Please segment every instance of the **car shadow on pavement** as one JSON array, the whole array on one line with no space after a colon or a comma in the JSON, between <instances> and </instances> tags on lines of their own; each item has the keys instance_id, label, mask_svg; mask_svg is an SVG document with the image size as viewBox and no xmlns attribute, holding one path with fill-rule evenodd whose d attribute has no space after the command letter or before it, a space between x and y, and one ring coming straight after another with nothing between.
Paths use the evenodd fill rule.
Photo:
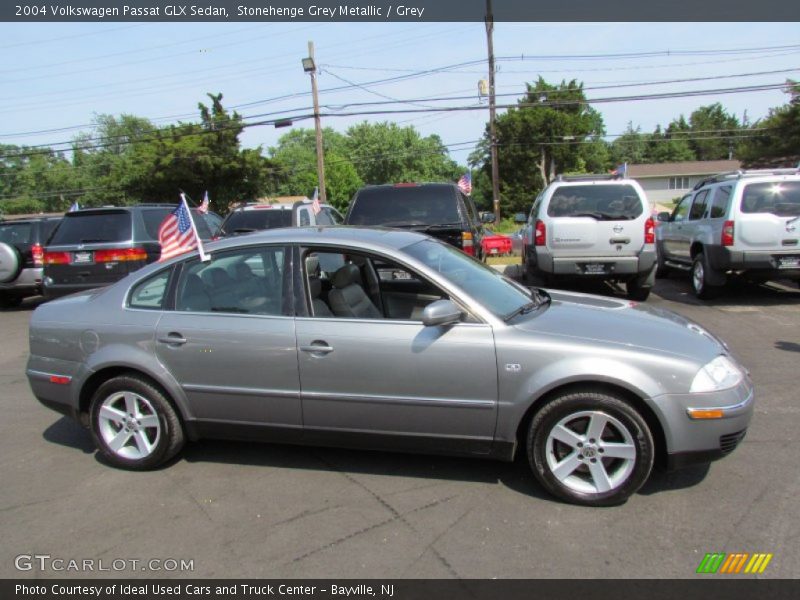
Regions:
<instances>
[{"instance_id":1,"label":"car shadow on pavement","mask_svg":"<svg viewBox=\"0 0 800 600\"><path fill-rule=\"evenodd\" d=\"M638 494L647 495L651 495L663 492L683 489L693 487L701 483L706 477L710 470L710 464L704 464L673 471L666 471L655 467L650 477L640 489Z\"/></svg>"},{"instance_id":2,"label":"car shadow on pavement","mask_svg":"<svg viewBox=\"0 0 800 600\"><path fill-rule=\"evenodd\" d=\"M699 306L721 307L730 306L775 306L789 304L794 304L800 302L800 290L794 282L782 280L778 281L771 281L760 284L736 277L731 278L721 291L717 298L706 300L699 299L694 295L688 275L676 274L671 274L667 277L657 280L652 293L666 300L683 304Z\"/></svg>"},{"instance_id":3,"label":"car shadow on pavement","mask_svg":"<svg viewBox=\"0 0 800 600\"><path fill-rule=\"evenodd\" d=\"M792 342L784 341L780 340L775 342L775 348L779 350L790 352L800 352L800 344Z\"/></svg>"},{"instance_id":4,"label":"car shadow on pavement","mask_svg":"<svg viewBox=\"0 0 800 600\"><path fill-rule=\"evenodd\" d=\"M61 418L48 427L43 433L43 438L48 442L70 448L79 450L86 454L91 454L95 452L95 446L88 431L66 416Z\"/></svg>"}]
</instances>

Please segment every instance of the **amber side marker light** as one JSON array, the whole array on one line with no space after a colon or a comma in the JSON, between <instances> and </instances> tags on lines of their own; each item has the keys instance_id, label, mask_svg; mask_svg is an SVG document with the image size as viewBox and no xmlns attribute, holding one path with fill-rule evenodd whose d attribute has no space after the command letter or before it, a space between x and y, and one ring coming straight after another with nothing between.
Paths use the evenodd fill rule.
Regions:
<instances>
[{"instance_id":1,"label":"amber side marker light","mask_svg":"<svg viewBox=\"0 0 800 600\"><path fill-rule=\"evenodd\" d=\"M688 409L687 412L690 418L699 420L718 419L723 418L724 414L722 409Z\"/></svg>"}]
</instances>

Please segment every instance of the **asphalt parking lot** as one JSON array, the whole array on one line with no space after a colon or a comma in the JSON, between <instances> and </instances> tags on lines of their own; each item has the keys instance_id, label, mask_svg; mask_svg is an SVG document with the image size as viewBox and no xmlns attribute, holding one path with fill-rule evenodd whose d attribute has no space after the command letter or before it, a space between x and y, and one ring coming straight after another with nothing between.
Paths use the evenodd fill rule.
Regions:
<instances>
[{"instance_id":1,"label":"asphalt parking lot","mask_svg":"<svg viewBox=\"0 0 800 600\"><path fill-rule=\"evenodd\" d=\"M800 520L797 510L800 493L800 385L800 292L795 285L734 286L719 300L703 303L693 298L687 278L675 276L660 281L648 302L686 315L724 339L752 373L757 392L756 414L745 441L731 456L706 468L655 474L642 490L621 507L601 509L575 507L553 500L534 481L523 459L513 464L476 460L275 445L216 442L191 443L176 462L155 472L135 473L112 469L96 458L89 435L72 422L39 405L30 393L24 371L27 354L27 323L36 301L27 300L19 310L0 312L0 404L0 577L122 576L127 577L253 577L378 578L417 577L469 578L692 577L706 552L762 552L775 554L762 578L796 577L800 570ZM113 572L17 571L14 557L38 554L69 560L192 560L193 571L142 571L139 566ZM612 293L605 287L571 288Z\"/></svg>"}]
</instances>

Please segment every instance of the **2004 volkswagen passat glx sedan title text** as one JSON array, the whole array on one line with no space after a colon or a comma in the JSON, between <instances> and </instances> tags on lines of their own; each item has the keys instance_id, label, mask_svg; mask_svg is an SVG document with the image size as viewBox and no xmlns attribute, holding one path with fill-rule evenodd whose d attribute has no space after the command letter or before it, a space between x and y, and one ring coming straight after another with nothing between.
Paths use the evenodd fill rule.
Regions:
<instances>
[{"instance_id":1,"label":"2004 volkswagen passat glx sedan title text","mask_svg":"<svg viewBox=\"0 0 800 600\"><path fill-rule=\"evenodd\" d=\"M209 244L211 260L203 262L193 253L144 268L108 288L76 294L38 307L31 318L28 376L34 395L44 404L86 424L101 452L112 465L133 469L155 468L177 454L186 440L217 437L467 455L512 460L518 448L527 453L534 475L547 490L564 500L587 505L620 504L645 482L655 461L672 467L713 460L731 452L742 438L753 411L753 388L747 373L730 354L726 346L697 325L674 314L620 300L524 288L450 246L407 230L334 228L272 230Z\"/></svg>"}]
</instances>

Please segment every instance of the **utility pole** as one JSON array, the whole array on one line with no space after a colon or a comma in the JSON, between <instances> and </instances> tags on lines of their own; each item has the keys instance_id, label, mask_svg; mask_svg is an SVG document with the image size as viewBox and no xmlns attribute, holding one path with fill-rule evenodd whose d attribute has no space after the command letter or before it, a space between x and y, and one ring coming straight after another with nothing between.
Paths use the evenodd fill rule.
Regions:
<instances>
[{"instance_id":1,"label":"utility pole","mask_svg":"<svg viewBox=\"0 0 800 600\"><path fill-rule=\"evenodd\" d=\"M316 76L317 70L314 58L314 46L313 41L308 41L309 58L302 60L304 70L310 74L312 87L316 141L316 146L319 200L323 203L327 202L325 182L324 159L323 143Z\"/></svg>"},{"instance_id":2,"label":"utility pole","mask_svg":"<svg viewBox=\"0 0 800 600\"><path fill-rule=\"evenodd\" d=\"M492 182L493 208L496 223L500 221L499 165L498 165L497 142L495 123L495 115L496 111L495 102L495 64L493 48L493 17L491 0L486 0L486 17L485 22L487 38L489 71L489 101L491 168Z\"/></svg>"}]
</instances>

